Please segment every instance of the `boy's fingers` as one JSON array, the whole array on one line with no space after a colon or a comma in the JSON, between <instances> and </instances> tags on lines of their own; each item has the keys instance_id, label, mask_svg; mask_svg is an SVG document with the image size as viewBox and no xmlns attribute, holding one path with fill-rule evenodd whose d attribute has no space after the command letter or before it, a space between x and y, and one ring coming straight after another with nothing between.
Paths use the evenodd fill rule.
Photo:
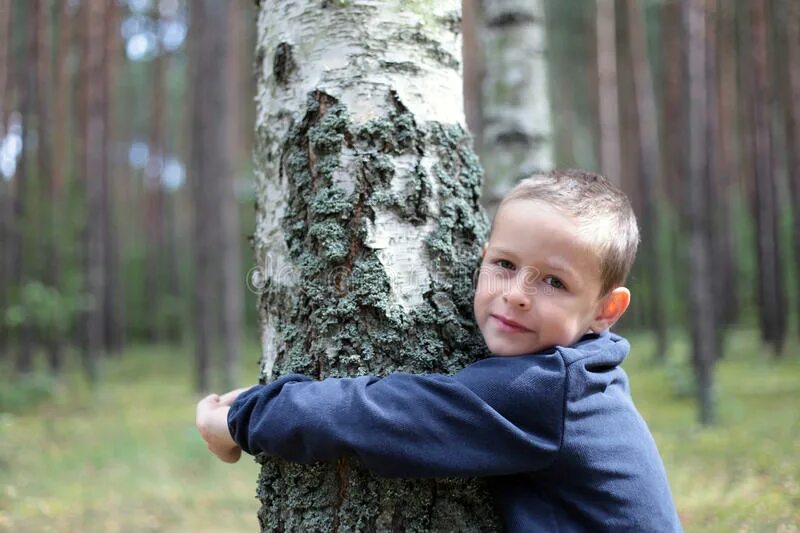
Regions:
<instances>
[{"instance_id":1,"label":"boy's fingers","mask_svg":"<svg viewBox=\"0 0 800 533\"><path fill-rule=\"evenodd\" d=\"M243 388L239 388L226 393L219 397L219 402L224 405L228 405L232 404L235 399L243 392L249 389L247 386Z\"/></svg>"}]
</instances>

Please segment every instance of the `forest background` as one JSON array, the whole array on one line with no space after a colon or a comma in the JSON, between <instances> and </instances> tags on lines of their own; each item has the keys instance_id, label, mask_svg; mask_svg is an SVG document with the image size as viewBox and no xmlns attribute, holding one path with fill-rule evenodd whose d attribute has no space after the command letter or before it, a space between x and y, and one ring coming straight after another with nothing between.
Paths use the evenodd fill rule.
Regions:
<instances>
[{"instance_id":1,"label":"forest background","mask_svg":"<svg viewBox=\"0 0 800 533\"><path fill-rule=\"evenodd\" d=\"M255 6L248 2L227 2L223 28L193 32L196 4L179 0L78 1L0 0L0 530L246 530L255 528L255 468L246 462L231 468L213 463L191 428L193 400L199 392L252 382L258 378L257 284L249 238L255 224L253 170ZM517 70L492 53L505 24L493 22L486 2L464 2L464 107L477 152L487 171L486 208L513 178L493 156L510 145L536 138L548 149L536 167L575 167L606 173L632 197L645 237L630 283L636 301L617 329L632 339L634 353L624 368L632 375L633 393L663 453L679 510L687 530L796 530L800 525L800 447L798 332L800 226L800 8L790 0L691 1L647 0L543 1L542 63ZM534 102L547 109L534 134L522 127L515 137L494 135L495 116ZM497 64L514 80L509 89L497 81ZM208 90L210 76L224 81ZM195 342L201 331L210 342Z\"/></svg>"}]
</instances>

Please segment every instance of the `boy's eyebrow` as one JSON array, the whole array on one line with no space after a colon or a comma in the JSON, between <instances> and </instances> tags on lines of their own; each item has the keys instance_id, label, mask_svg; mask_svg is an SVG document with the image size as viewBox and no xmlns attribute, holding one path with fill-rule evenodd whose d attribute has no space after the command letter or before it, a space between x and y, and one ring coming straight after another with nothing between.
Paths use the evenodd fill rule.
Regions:
<instances>
[{"instance_id":1,"label":"boy's eyebrow","mask_svg":"<svg viewBox=\"0 0 800 533\"><path fill-rule=\"evenodd\" d=\"M492 251L492 252L501 254L502 255L506 255L516 259L517 255L512 251L508 249L502 247L490 245L488 249L488 251Z\"/></svg>"},{"instance_id":2,"label":"boy's eyebrow","mask_svg":"<svg viewBox=\"0 0 800 533\"><path fill-rule=\"evenodd\" d=\"M561 271L574 278L578 277L574 269L570 267L568 262L562 258L558 256L548 258L546 262L546 266L551 269Z\"/></svg>"}]
</instances>

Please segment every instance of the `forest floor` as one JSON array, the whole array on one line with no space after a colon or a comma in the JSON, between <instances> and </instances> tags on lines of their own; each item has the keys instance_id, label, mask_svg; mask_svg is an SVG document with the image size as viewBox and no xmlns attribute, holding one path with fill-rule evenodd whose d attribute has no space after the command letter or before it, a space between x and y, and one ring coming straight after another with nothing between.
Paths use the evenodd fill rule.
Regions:
<instances>
[{"instance_id":1,"label":"forest floor","mask_svg":"<svg viewBox=\"0 0 800 533\"><path fill-rule=\"evenodd\" d=\"M194 406L198 396L192 392L189 350L164 347L138 347L103 363L101 385L90 391L76 367L57 383L41 376L12 382L0 377L0 531L29 532L50 531L113 532L144 531L257 532L255 485L259 467L247 458L231 466L213 459L194 429ZM716 388L717 424L709 428L699 427L691 389L691 374L686 363L686 341L675 341L667 364L652 362L653 340L646 334L630 334L633 350L624 367L631 377L633 398L651 428L664 460L680 515L686 531L800 531L800 375L800 358L789 350L782 361L759 354L757 333L739 330L730 335L728 355L718 363ZM246 370L256 374L257 347L248 347Z\"/></svg>"}]
</instances>

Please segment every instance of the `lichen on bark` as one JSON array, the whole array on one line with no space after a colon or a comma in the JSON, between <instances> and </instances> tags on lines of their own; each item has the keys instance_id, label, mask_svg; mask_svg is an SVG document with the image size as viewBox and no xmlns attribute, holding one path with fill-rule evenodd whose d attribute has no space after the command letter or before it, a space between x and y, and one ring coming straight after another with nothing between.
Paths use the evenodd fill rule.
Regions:
<instances>
[{"instance_id":1,"label":"lichen on bark","mask_svg":"<svg viewBox=\"0 0 800 533\"><path fill-rule=\"evenodd\" d=\"M433 106L422 99L426 93L435 100L445 87L453 87L453 98L460 100L460 79L452 74L457 40L446 40L455 10L404 26L380 11L381 1L328 2L326 10L333 18L315 24L356 24L343 29L359 39L355 44L328 44L350 54L352 73L337 63L313 64L325 55L325 28L302 40L287 29L266 33L266 22L280 15L310 33L311 22L301 22L303 10L288 3L271 3L268 15L263 5L260 23L259 114L257 124L258 221L254 241L257 260L267 276L259 301L263 332L263 380L286 373L301 373L320 378L370 374L381 376L395 371L452 373L487 354L472 317L473 281L488 224L479 204L482 174L463 124L463 115L446 102ZM353 458L343 458L334 464L298 465L263 456L258 488L262 531L492 531L500 527L483 484L476 480L384 480L362 469ZM366 17L384 17L386 39L358 33ZM399 73L385 63L416 65ZM291 52L291 68L286 68L287 54ZM272 68L278 53L281 67Z\"/></svg>"}]
</instances>

